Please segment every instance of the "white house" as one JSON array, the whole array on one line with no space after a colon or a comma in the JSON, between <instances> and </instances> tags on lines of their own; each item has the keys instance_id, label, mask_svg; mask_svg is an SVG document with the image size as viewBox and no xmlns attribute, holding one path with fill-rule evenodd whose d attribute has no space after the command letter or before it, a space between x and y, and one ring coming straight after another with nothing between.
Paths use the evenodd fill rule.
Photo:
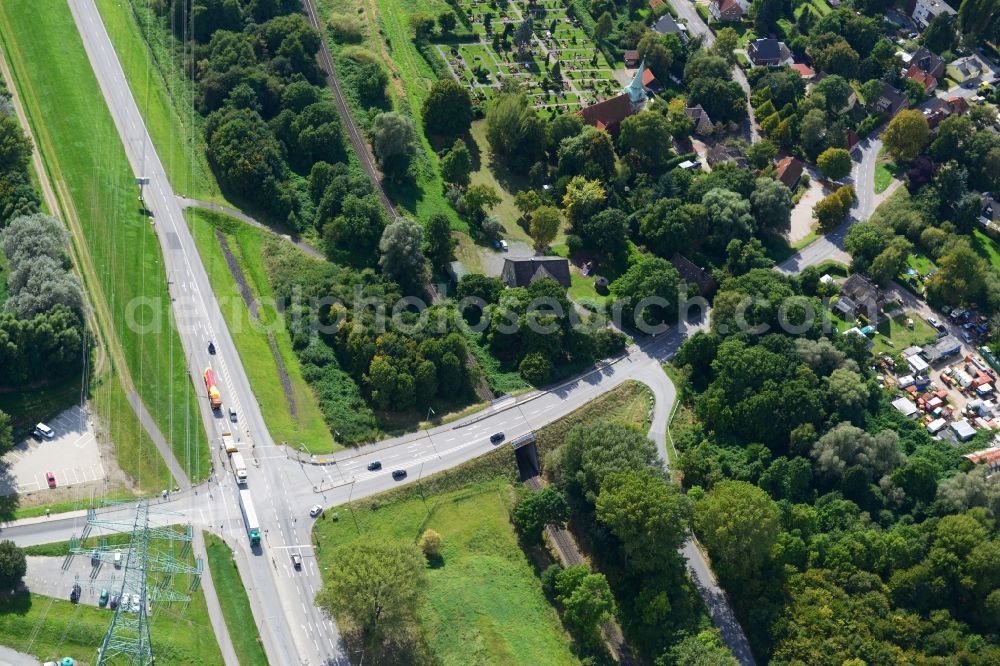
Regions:
<instances>
[{"instance_id":1,"label":"white house","mask_svg":"<svg viewBox=\"0 0 1000 666\"><path fill-rule=\"evenodd\" d=\"M948 4L945 0L910 0L907 4L907 11L921 29L926 28L935 17L942 14L953 15L957 13L955 9Z\"/></svg>"}]
</instances>

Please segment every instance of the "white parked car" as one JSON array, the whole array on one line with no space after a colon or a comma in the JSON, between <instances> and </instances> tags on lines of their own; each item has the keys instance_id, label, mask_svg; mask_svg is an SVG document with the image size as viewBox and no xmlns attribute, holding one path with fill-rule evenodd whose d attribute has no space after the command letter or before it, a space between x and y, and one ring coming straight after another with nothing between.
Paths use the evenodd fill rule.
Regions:
<instances>
[{"instance_id":1,"label":"white parked car","mask_svg":"<svg viewBox=\"0 0 1000 666\"><path fill-rule=\"evenodd\" d=\"M42 423L38 423L35 428L34 433L38 436L42 437L46 439L54 439L54 430L46 424Z\"/></svg>"}]
</instances>

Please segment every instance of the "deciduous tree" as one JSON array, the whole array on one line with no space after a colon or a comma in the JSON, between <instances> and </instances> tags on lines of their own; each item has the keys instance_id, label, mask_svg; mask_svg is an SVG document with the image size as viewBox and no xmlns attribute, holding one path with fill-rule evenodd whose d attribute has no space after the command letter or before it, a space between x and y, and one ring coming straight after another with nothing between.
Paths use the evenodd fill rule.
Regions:
<instances>
[{"instance_id":1,"label":"deciduous tree","mask_svg":"<svg viewBox=\"0 0 1000 666\"><path fill-rule=\"evenodd\" d=\"M721 576L728 581L748 580L756 576L765 563L780 530L780 512L773 500L762 489L743 481L725 481L717 484L694 507L694 525L702 541L706 545Z\"/></svg>"},{"instance_id":2,"label":"deciduous tree","mask_svg":"<svg viewBox=\"0 0 1000 666\"><path fill-rule=\"evenodd\" d=\"M535 209L531 214L531 219L529 229L529 234L533 240L535 249L540 252L547 248L557 235L561 224L561 215L558 209L553 206L543 205Z\"/></svg>"},{"instance_id":3,"label":"deciduous tree","mask_svg":"<svg viewBox=\"0 0 1000 666\"><path fill-rule=\"evenodd\" d=\"M363 542L339 547L332 556L332 565L339 575L329 578L321 591L317 594L316 603L332 618L336 618L341 625L358 631L365 644L377 643L390 633L413 622L426 582L425 566L420 551L412 544L397 544L370 539Z\"/></svg>"},{"instance_id":4,"label":"deciduous tree","mask_svg":"<svg viewBox=\"0 0 1000 666\"><path fill-rule=\"evenodd\" d=\"M817 160L817 164L825 177L834 180L838 180L850 174L852 165L850 154L846 149L832 147L827 149L820 154Z\"/></svg>"},{"instance_id":5,"label":"deciduous tree","mask_svg":"<svg viewBox=\"0 0 1000 666\"><path fill-rule=\"evenodd\" d=\"M907 109L898 113L890 122L883 134L882 139L886 149L897 162L908 162L912 160L923 150L927 143L929 135L929 128L926 118L919 110Z\"/></svg>"},{"instance_id":6,"label":"deciduous tree","mask_svg":"<svg viewBox=\"0 0 1000 666\"><path fill-rule=\"evenodd\" d=\"M439 79L433 84L423 105L422 110L425 131L429 134L439 134L449 136L458 136L468 132L473 118L472 102L467 89L452 78L448 77Z\"/></svg>"},{"instance_id":7,"label":"deciduous tree","mask_svg":"<svg viewBox=\"0 0 1000 666\"><path fill-rule=\"evenodd\" d=\"M2 540L0 544L0 589L11 590L19 586L27 570L26 555L12 540Z\"/></svg>"},{"instance_id":8,"label":"deciduous tree","mask_svg":"<svg viewBox=\"0 0 1000 666\"><path fill-rule=\"evenodd\" d=\"M604 479L596 504L596 519L608 528L618 539L625 555L627 568L637 571L651 572L663 569L664 554L675 551L684 543L690 510L686 498L678 489L652 470L638 470L613 474Z\"/></svg>"}]
</instances>

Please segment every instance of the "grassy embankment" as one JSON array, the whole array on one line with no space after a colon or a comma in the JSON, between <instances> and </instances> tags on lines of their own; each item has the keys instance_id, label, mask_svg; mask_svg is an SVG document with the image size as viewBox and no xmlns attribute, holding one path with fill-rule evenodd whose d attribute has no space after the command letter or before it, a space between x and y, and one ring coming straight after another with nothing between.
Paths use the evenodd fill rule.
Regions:
<instances>
[{"instance_id":1,"label":"grassy embankment","mask_svg":"<svg viewBox=\"0 0 1000 666\"><path fill-rule=\"evenodd\" d=\"M268 662L261 643L246 592L232 557L232 552L222 539L206 532L205 536L208 563L225 621L232 637L235 651L241 666L267 666ZM253 626L253 636L249 634Z\"/></svg>"},{"instance_id":2,"label":"grassy embankment","mask_svg":"<svg viewBox=\"0 0 1000 666\"><path fill-rule=\"evenodd\" d=\"M212 211L189 209L186 216L222 311L241 357L273 439L277 442L285 441L295 445L304 444L311 453L325 453L344 448L336 443L324 420L312 390L304 380L282 315L277 312L271 287L263 261L268 243L284 242L273 234ZM222 231L255 299L260 303L258 320L252 319L215 234L216 228ZM295 410L292 414L267 334L268 328L272 331L279 354L289 379Z\"/></svg>"},{"instance_id":3,"label":"grassy embankment","mask_svg":"<svg viewBox=\"0 0 1000 666\"><path fill-rule=\"evenodd\" d=\"M102 381L94 390L95 407L115 445L121 467L145 489L163 488L170 476L127 404L125 391L133 385L189 474L196 479L208 469L208 451L196 404L196 393L185 369L183 349L168 324L171 316L159 245L152 228L136 205L134 179L115 127L99 89L67 5L54 4L41 13L29 0L12 0L0 6L0 31L21 98L29 115L32 133L45 160L45 169L59 195L63 217L74 237L75 251L99 321L111 348L111 359L122 381ZM143 323L156 323L160 333L143 335L127 326L127 312ZM148 306L130 311L137 299L147 299Z\"/></svg>"},{"instance_id":4,"label":"grassy embankment","mask_svg":"<svg viewBox=\"0 0 1000 666\"><path fill-rule=\"evenodd\" d=\"M420 486L408 486L353 506L359 530L345 508L339 509L340 521L318 521L314 534L321 566L327 569L336 546L378 538L415 542L424 529L433 529L443 535L443 566L428 569L429 584L417 620L436 663L578 664L554 609L545 598L533 567L521 549L509 520L517 483L513 452L505 446L455 469L423 479ZM584 407L537 432L540 457L563 442L570 427L600 419L608 419L645 429L650 394L644 386L631 382L613 390Z\"/></svg>"},{"instance_id":5,"label":"grassy embankment","mask_svg":"<svg viewBox=\"0 0 1000 666\"><path fill-rule=\"evenodd\" d=\"M161 31L155 16L143 0L95 0L104 23L162 163L176 192L199 200L226 203L207 161L202 127L203 119L193 108L194 84L176 64L170 50L173 45L171 36Z\"/></svg>"},{"instance_id":6,"label":"grassy embankment","mask_svg":"<svg viewBox=\"0 0 1000 666\"><path fill-rule=\"evenodd\" d=\"M111 617L110 612L89 603L73 604L67 600L72 578L66 576L66 598L59 599L23 592L0 596L0 644L35 656L42 660L55 660L71 655L79 663L90 663L108 628ZM150 627L155 656L158 664L193 666L222 663L222 658L211 628L203 592L199 589L192 593L190 604L186 606L181 602L154 604ZM185 595L192 580L189 575L175 575L171 589ZM66 542L34 551L61 557L67 550ZM181 542L161 545L164 551L176 557L180 556ZM85 596L89 594L89 581L81 581ZM193 564L193 556L187 555L186 564Z\"/></svg>"},{"instance_id":7,"label":"grassy embankment","mask_svg":"<svg viewBox=\"0 0 1000 666\"><path fill-rule=\"evenodd\" d=\"M299 364L283 326L275 330L276 342L291 383L297 414L291 414L276 364L263 362L264 358L273 358L266 333L260 327L247 325L249 313L239 294L213 230L217 224L221 224L255 295L263 306L261 314L265 325L283 321L271 304L273 299L261 260L261 247L265 232L218 214L202 210L188 210L187 218L215 292L242 358L254 361L245 365L272 436L277 441L304 443L311 452L322 453L337 449L311 391L302 378ZM151 135L176 190L202 200L224 201L207 162L200 116L192 111L193 84L176 65L169 49L177 44L171 35L163 33L160 24L144 2L118 3L113 0L96 0L136 98L151 100L142 108Z\"/></svg>"}]
</instances>

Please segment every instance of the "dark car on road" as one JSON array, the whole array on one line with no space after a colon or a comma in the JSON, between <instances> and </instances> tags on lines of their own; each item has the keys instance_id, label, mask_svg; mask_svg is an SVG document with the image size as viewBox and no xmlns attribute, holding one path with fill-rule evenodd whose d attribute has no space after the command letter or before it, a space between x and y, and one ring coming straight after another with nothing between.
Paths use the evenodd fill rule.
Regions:
<instances>
[{"instance_id":1,"label":"dark car on road","mask_svg":"<svg viewBox=\"0 0 1000 666\"><path fill-rule=\"evenodd\" d=\"M209 340L208 345L208 353L212 355L216 354L216 348L213 342Z\"/></svg>"},{"instance_id":2,"label":"dark car on road","mask_svg":"<svg viewBox=\"0 0 1000 666\"><path fill-rule=\"evenodd\" d=\"M404 479L407 475L406 470L402 469L393 470L392 475L393 479L398 480Z\"/></svg>"},{"instance_id":3,"label":"dark car on road","mask_svg":"<svg viewBox=\"0 0 1000 666\"><path fill-rule=\"evenodd\" d=\"M81 593L81 588L79 584L75 583L74 584L71 590L70 598L71 602L76 603L79 601Z\"/></svg>"},{"instance_id":4,"label":"dark car on road","mask_svg":"<svg viewBox=\"0 0 1000 666\"><path fill-rule=\"evenodd\" d=\"M505 439L505 434L502 432L498 432L493 434L490 438L490 442L494 444L501 442Z\"/></svg>"},{"instance_id":5,"label":"dark car on road","mask_svg":"<svg viewBox=\"0 0 1000 666\"><path fill-rule=\"evenodd\" d=\"M382 466L381 462L376 460L369 463L367 467L368 471L374 471L381 470Z\"/></svg>"},{"instance_id":6,"label":"dark car on road","mask_svg":"<svg viewBox=\"0 0 1000 666\"><path fill-rule=\"evenodd\" d=\"M117 609L119 605L119 596L116 594L111 594L109 602L109 609L113 610Z\"/></svg>"}]
</instances>

